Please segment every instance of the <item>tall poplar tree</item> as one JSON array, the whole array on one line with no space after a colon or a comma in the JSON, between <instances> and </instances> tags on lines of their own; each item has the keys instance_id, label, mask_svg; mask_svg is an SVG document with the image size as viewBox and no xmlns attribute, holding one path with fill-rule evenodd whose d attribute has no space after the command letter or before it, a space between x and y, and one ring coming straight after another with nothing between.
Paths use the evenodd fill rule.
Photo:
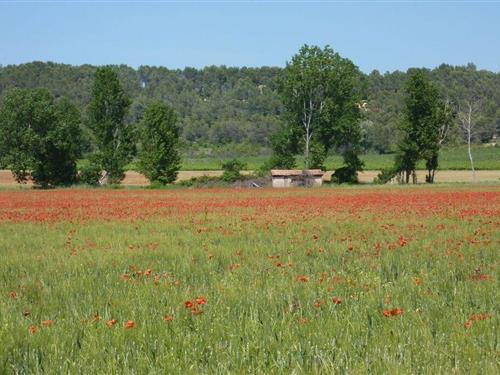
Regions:
<instances>
[{"instance_id":1,"label":"tall poplar tree","mask_svg":"<svg viewBox=\"0 0 500 375\"><path fill-rule=\"evenodd\" d=\"M176 124L177 120L177 116L173 109L160 102L156 102L147 106L141 126L140 132L141 148L139 152L139 170L152 182L163 184L171 183L175 181L180 167L180 156L178 148L179 138L179 129Z\"/></svg>"},{"instance_id":2,"label":"tall poplar tree","mask_svg":"<svg viewBox=\"0 0 500 375\"><path fill-rule=\"evenodd\" d=\"M441 98L437 89L429 80L425 72L419 68L410 72L405 87L405 107L400 127L402 137L398 145L398 150L396 158L396 168L402 175L402 181L409 184L410 178L416 184L416 175L415 171L417 163L421 158L425 160L428 173L425 181L432 183L434 179L434 173L438 166L438 159L440 147L452 122L452 114L449 108Z\"/></svg>"},{"instance_id":3,"label":"tall poplar tree","mask_svg":"<svg viewBox=\"0 0 500 375\"><path fill-rule=\"evenodd\" d=\"M109 183L119 183L124 177L124 166L131 161L135 148L132 125L125 123L125 117L131 102L120 84L117 74L109 67L97 68L91 94L91 100L88 107L88 126L92 133L93 142L96 150L90 161L103 169L104 179Z\"/></svg>"}]
</instances>

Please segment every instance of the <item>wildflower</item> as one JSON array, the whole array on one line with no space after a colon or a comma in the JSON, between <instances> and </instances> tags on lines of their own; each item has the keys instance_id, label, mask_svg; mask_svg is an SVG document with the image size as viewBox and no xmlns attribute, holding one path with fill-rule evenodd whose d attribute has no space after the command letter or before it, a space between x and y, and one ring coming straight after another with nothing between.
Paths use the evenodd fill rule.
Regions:
<instances>
[{"instance_id":1,"label":"wildflower","mask_svg":"<svg viewBox=\"0 0 500 375\"><path fill-rule=\"evenodd\" d=\"M112 320L108 320L106 323L106 325L110 328L114 326L118 321L115 319L110 319Z\"/></svg>"},{"instance_id":2,"label":"wildflower","mask_svg":"<svg viewBox=\"0 0 500 375\"><path fill-rule=\"evenodd\" d=\"M197 300L195 300L198 305L203 305L207 302L206 301L205 297L201 296L200 296L195 299Z\"/></svg>"},{"instance_id":3,"label":"wildflower","mask_svg":"<svg viewBox=\"0 0 500 375\"><path fill-rule=\"evenodd\" d=\"M124 323L124 328L126 329L130 329L134 328L135 324L133 320L128 320L128 321Z\"/></svg>"},{"instance_id":4,"label":"wildflower","mask_svg":"<svg viewBox=\"0 0 500 375\"><path fill-rule=\"evenodd\" d=\"M419 278L415 278L415 285L417 285L417 286L421 284L422 282L423 281Z\"/></svg>"},{"instance_id":5,"label":"wildflower","mask_svg":"<svg viewBox=\"0 0 500 375\"><path fill-rule=\"evenodd\" d=\"M92 319L92 322L97 322L101 320L101 317L97 314L96 313Z\"/></svg>"},{"instance_id":6,"label":"wildflower","mask_svg":"<svg viewBox=\"0 0 500 375\"><path fill-rule=\"evenodd\" d=\"M12 291L9 293L9 297L13 299L17 299L17 293L16 291Z\"/></svg>"},{"instance_id":7,"label":"wildflower","mask_svg":"<svg viewBox=\"0 0 500 375\"><path fill-rule=\"evenodd\" d=\"M149 268L144 271L144 275L148 277L152 274L152 270L153 269Z\"/></svg>"},{"instance_id":8,"label":"wildflower","mask_svg":"<svg viewBox=\"0 0 500 375\"><path fill-rule=\"evenodd\" d=\"M189 300L185 302L184 303L185 308L192 308L194 305L195 304L191 301Z\"/></svg>"},{"instance_id":9,"label":"wildflower","mask_svg":"<svg viewBox=\"0 0 500 375\"><path fill-rule=\"evenodd\" d=\"M464 328L468 329L472 327L473 323L473 321L471 320L467 320L464 324Z\"/></svg>"},{"instance_id":10,"label":"wildflower","mask_svg":"<svg viewBox=\"0 0 500 375\"><path fill-rule=\"evenodd\" d=\"M163 318L163 320L169 322L167 321L171 321L173 320L173 316L169 315L165 315Z\"/></svg>"},{"instance_id":11,"label":"wildflower","mask_svg":"<svg viewBox=\"0 0 500 375\"><path fill-rule=\"evenodd\" d=\"M403 314L403 310L398 308L394 308L396 309L389 310L385 310L384 309L383 314L385 317L389 317L401 315Z\"/></svg>"},{"instance_id":12,"label":"wildflower","mask_svg":"<svg viewBox=\"0 0 500 375\"><path fill-rule=\"evenodd\" d=\"M408 242L406 238L402 235L400 235L399 238L399 244L401 247L405 246Z\"/></svg>"},{"instance_id":13,"label":"wildflower","mask_svg":"<svg viewBox=\"0 0 500 375\"><path fill-rule=\"evenodd\" d=\"M232 271L233 271L239 268L240 266L240 264L238 263L234 263L236 264L232 264L229 266L229 270Z\"/></svg>"},{"instance_id":14,"label":"wildflower","mask_svg":"<svg viewBox=\"0 0 500 375\"><path fill-rule=\"evenodd\" d=\"M320 308L321 306L321 301L317 301L312 305L316 308Z\"/></svg>"},{"instance_id":15,"label":"wildflower","mask_svg":"<svg viewBox=\"0 0 500 375\"><path fill-rule=\"evenodd\" d=\"M36 326L32 325L31 324L28 328L30 334L34 334L37 333L38 329Z\"/></svg>"},{"instance_id":16,"label":"wildflower","mask_svg":"<svg viewBox=\"0 0 500 375\"><path fill-rule=\"evenodd\" d=\"M53 321L51 320L45 320L41 321L42 326L46 327L50 327L53 323Z\"/></svg>"},{"instance_id":17,"label":"wildflower","mask_svg":"<svg viewBox=\"0 0 500 375\"><path fill-rule=\"evenodd\" d=\"M309 277L308 276L300 275L302 276L297 276L296 281L303 282L307 282L309 281Z\"/></svg>"},{"instance_id":18,"label":"wildflower","mask_svg":"<svg viewBox=\"0 0 500 375\"><path fill-rule=\"evenodd\" d=\"M332 302L336 305L338 305L342 303L342 302L341 298L337 297L333 297L332 300Z\"/></svg>"}]
</instances>

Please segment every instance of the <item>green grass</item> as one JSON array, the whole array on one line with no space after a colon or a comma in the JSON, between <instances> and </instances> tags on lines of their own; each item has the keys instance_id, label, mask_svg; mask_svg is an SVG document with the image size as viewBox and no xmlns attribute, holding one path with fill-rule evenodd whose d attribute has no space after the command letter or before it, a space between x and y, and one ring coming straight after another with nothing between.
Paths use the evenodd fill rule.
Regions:
<instances>
[{"instance_id":1,"label":"green grass","mask_svg":"<svg viewBox=\"0 0 500 375\"><path fill-rule=\"evenodd\" d=\"M445 170L465 170L470 169L466 146L457 147L444 149L441 153L440 158L440 169ZM473 156L476 170L500 170L500 147L491 147L475 146L473 149ZM365 164L365 170L378 170L391 167L394 161L394 155L390 154L366 154L361 157ZM216 170L221 169L221 161L216 158L199 158L197 159L183 159L182 170ZM247 164L247 169L252 170L257 169L267 161L269 157L263 156L256 156L252 157L243 157L239 159ZM325 164L327 170L333 170L343 165L341 156L329 156ZM301 157L297 157L297 164L299 168L303 168ZM420 163L418 169L425 169L425 163Z\"/></svg>"},{"instance_id":2,"label":"green grass","mask_svg":"<svg viewBox=\"0 0 500 375\"><path fill-rule=\"evenodd\" d=\"M476 269L497 278L499 233L492 217L481 217L482 208L445 194L446 210L441 211L429 202L399 210L371 211L363 204L354 211L339 206L335 211L305 211L304 198L337 199L338 194L365 193L367 189L318 189L313 194L305 190L265 193L261 199L291 199L282 201L283 210L255 211L254 205L231 209L201 208L211 202L233 203L235 192L181 193L179 207L199 201L200 213L144 220L76 221L47 224L2 222L0 226L0 346L0 373L84 373L101 374L128 373L347 373L498 374L498 281L470 281ZM370 192L397 192L396 199L386 196L388 208L420 191L435 192L430 188L386 190L380 187ZM193 315L183 304L203 294L206 299L202 315ZM475 322L469 330L463 325L471 313L491 313L490 319ZM459 212L468 203L478 210L464 220ZM386 318L382 311L402 307L404 315ZM136 322L133 329L122 328L127 319ZM41 320L53 320L51 328L41 327ZM115 318L119 322L109 329L104 322ZM491 202L491 209L498 209L498 194ZM301 274L309 277L308 283L295 280ZM149 268L153 271L149 277L137 273ZM38 332L30 335L28 326L37 326ZM332 304L333 296L343 299L341 304ZM166 314L174 317L169 323L162 319ZM108 201L101 198L97 201L105 208ZM17 299L8 297L11 291L17 291ZM400 235L409 240L401 246ZM154 199L170 199L167 194ZM101 321L91 321L96 314Z\"/></svg>"},{"instance_id":3,"label":"green grass","mask_svg":"<svg viewBox=\"0 0 500 375\"><path fill-rule=\"evenodd\" d=\"M470 169L470 163L468 157L466 146L458 146L451 148L446 148L441 151L439 162L439 168L442 170L466 170ZM473 146L473 156L476 170L500 170L500 147L495 147ZM206 170L220 170L223 162L228 160L216 157L194 158L188 158L184 157L182 160L181 170L193 171ZM394 154L365 154L360 157L365 162L364 170L379 170L391 167L394 161ZM247 170L258 170L269 158L269 156L246 156L237 158L244 162ZM342 166L344 162L340 156L329 156L326 161L325 164L327 170L333 170ZM301 156L296 156L297 168L303 168L303 160ZM127 166L127 170L137 170L137 164L133 162ZM425 169L425 164L422 162L418 164L418 169ZM79 160L79 167L87 161Z\"/></svg>"}]
</instances>

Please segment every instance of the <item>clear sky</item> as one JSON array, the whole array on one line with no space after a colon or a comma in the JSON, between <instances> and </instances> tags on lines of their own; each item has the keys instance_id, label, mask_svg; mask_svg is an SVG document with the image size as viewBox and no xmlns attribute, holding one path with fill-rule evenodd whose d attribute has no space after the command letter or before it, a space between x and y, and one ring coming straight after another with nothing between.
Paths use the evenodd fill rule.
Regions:
<instances>
[{"instance_id":1,"label":"clear sky","mask_svg":"<svg viewBox=\"0 0 500 375\"><path fill-rule=\"evenodd\" d=\"M365 72L377 69L381 72L406 69L414 66L431 68L443 63L458 65L474 62L478 68L500 71L500 1L458 1L427 1L423 2L393 1L179 1L10 1L0 0L0 65L25 63L35 60L77 64L125 64L135 67L142 65L161 65L169 68L200 67L211 65L246 66L283 66L302 44L329 45L343 56L349 58Z\"/></svg>"}]
</instances>

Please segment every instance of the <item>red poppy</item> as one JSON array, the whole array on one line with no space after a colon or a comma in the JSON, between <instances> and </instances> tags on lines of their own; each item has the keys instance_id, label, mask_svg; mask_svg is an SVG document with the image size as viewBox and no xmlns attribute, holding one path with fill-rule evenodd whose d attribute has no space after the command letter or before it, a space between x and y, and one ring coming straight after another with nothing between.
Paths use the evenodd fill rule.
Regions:
<instances>
[{"instance_id":1,"label":"red poppy","mask_svg":"<svg viewBox=\"0 0 500 375\"><path fill-rule=\"evenodd\" d=\"M53 323L53 321L51 320L45 320L41 321L42 326L46 327L50 327Z\"/></svg>"},{"instance_id":2,"label":"red poppy","mask_svg":"<svg viewBox=\"0 0 500 375\"><path fill-rule=\"evenodd\" d=\"M342 302L341 298L337 297L333 297L332 300L333 303L337 305L341 304Z\"/></svg>"},{"instance_id":3,"label":"red poppy","mask_svg":"<svg viewBox=\"0 0 500 375\"><path fill-rule=\"evenodd\" d=\"M17 292L15 291L11 291L9 294L10 298L15 299L17 299Z\"/></svg>"},{"instance_id":4,"label":"red poppy","mask_svg":"<svg viewBox=\"0 0 500 375\"><path fill-rule=\"evenodd\" d=\"M313 306L316 308L320 308L321 306L321 301L316 301Z\"/></svg>"},{"instance_id":5,"label":"red poppy","mask_svg":"<svg viewBox=\"0 0 500 375\"><path fill-rule=\"evenodd\" d=\"M152 274L152 270L153 269L149 268L144 271L144 275L148 277Z\"/></svg>"},{"instance_id":6,"label":"red poppy","mask_svg":"<svg viewBox=\"0 0 500 375\"><path fill-rule=\"evenodd\" d=\"M169 315L165 315L163 318L164 321L171 321L173 320L173 316Z\"/></svg>"},{"instance_id":7,"label":"red poppy","mask_svg":"<svg viewBox=\"0 0 500 375\"><path fill-rule=\"evenodd\" d=\"M189 301L184 302L184 306L187 308L191 308L195 305L194 304L191 300L187 300Z\"/></svg>"},{"instance_id":8,"label":"red poppy","mask_svg":"<svg viewBox=\"0 0 500 375\"><path fill-rule=\"evenodd\" d=\"M30 334L34 334L37 333L38 329L36 326L32 325L31 324L28 328L28 329L30 333Z\"/></svg>"},{"instance_id":9,"label":"red poppy","mask_svg":"<svg viewBox=\"0 0 500 375\"><path fill-rule=\"evenodd\" d=\"M385 317L389 317L401 315L403 314L403 310L398 308L394 308L396 309L389 310L385 310L384 309L383 314Z\"/></svg>"},{"instance_id":10,"label":"red poppy","mask_svg":"<svg viewBox=\"0 0 500 375\"><path fill-rule=\"evenodd\" d=\"M128 321L124 323L124 328L126 329L130 329L134 328L135 324L133 320L128 320Z\"/></svg>"},{"instance_id":11,"label":"red poppy","mask_svg":"<svg viewBox=\"0 0 500 375\"><path fill-rule=\"evenodd\" d=\"M399 244L401 247L405 246L408 242L406 238L402 235L400 235L399 238Z\"/></svg>"},{"instance_id":12,"label":"red poppy","mask_svg":"<svg viewBox=\"0 0 500 375\"><path fill-rule=\"evenodd\" d=\"M195 299L197 300L195 300L198 305L203 305L207 302L206 301L205 297L201 296L200 296Z\"/></svg>"},{"instance_id":13,"label":"red poppy","mask_svg":"<svg viewBox=\"0 0 500 375\"><path fill-rule=\"evenodd\" d=\"M309 277L304 275L301 275L296 277L296 281L304 282L308 282L309 281Z\"/></svg>"},{"instance_id":14,"label":"red poppy","mask_svg":"<svg viewBox=\"0 0 500 375\"><path fill-rule=\"evenodd\" d=\"M240 264L238 263L233 263L235 264L230 264L229 269L231 271L233 271L239 268L240 266Z\"/></svg>"},{"instance_id":15,"label":"red poppy","mask_svg":"<svg viewBox=\"0 0 500 375\"><path fill-rule=\"evenodd\" d=\"M118 321L115 319L110 319L112 320L108 320L106 323L106 325L110 328L115 325Z\"/></svg>"}]
</instances>

